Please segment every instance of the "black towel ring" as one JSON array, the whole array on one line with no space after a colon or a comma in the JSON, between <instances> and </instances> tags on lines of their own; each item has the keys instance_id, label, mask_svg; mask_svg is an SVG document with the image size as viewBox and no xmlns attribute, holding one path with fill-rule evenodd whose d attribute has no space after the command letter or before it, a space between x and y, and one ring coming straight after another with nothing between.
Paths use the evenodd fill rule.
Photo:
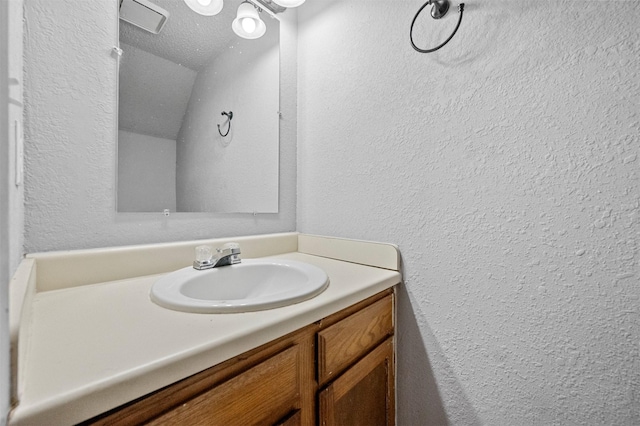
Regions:
<instances>
[{"instance_id":1,"label":"black towel ring","mask_svg":"<svg viewBox=\"0 0 640 426\"><path fill-rule=\"evenodd\" d=\"M226 115L228 118L228 128L226 133L224 134L223 135L220 129L220 125L219 124L217 125L219 133L222 137L226 137L229 133L231 129L231 121L233 117L233 113L232 111L226 112L224 111L220 114L222 115Z\"/></svg>"},{"instance_id":2,"label":"black towel ring","mask_svg":"<svg viewBox=\"0 0 640 426\"><path fill-rule=\"evenodd\" d=\"M464 8L464 3L460 3L458 8L459 12L459 18L455 28L451 34L443 43L432 49L422 49L417 47L414 42L412 34L415 22L422 11L427 5L433 4L433 7L431 11L431 16L435 19L439 19L446 15L449 8L449 0L428 0L418 11L414 17L410 29L410 39L412 47L417 51L421 53L430 53L439 49L445 45L453 38L459 27L462 19Z\"/></svg>"}]
</instances>

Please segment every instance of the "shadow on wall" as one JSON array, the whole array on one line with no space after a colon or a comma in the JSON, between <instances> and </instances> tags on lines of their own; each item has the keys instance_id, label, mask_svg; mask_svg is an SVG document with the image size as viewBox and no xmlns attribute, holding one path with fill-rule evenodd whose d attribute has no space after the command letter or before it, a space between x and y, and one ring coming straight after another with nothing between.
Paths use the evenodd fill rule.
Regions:
<instances>
[{"instance_id":1,"label":"shadow on wall","mask_svg":"<svg viewBox=\"0 0 640 426\"><path fill-rule=\"evenodd\" d=\"M397 294L398 347L397 354L397 405L398 425L444 426L463 421L465 425L481 425L482 423L454 375L453 370L445 358L444 353L428 327L421 312L415 312L411 300L406 285L400 285ZM454 422L447 413L434 371L432 360L440 367L439 378L447 383L442 387L454 393L448 396L450 410L456 410Z\"/></svg>"},{"instance_id":2,"label":"shadow on wall","mask_svg":"<svg viewBox=\"0 0 640 426\"><path fill-rule=\"evenodd\" d=\"M528 10L537 7L543 7L532 2L493 1L480 4L465 3L464 13L460 28L451 42L440 50L429 55L431 60L444 67L451 68L466 64L472 63L492 55L492 53L505 37L504 30L505 23L521 16ZM444 19L449 19L448 25L440 26L427 18L427 25L433 25L432 34L428 39L439 40L444 40L451 31L452 22L457 22L458 16L458 6L462 1L453 1L449 14Z\"/></svg>"}]
</instances>

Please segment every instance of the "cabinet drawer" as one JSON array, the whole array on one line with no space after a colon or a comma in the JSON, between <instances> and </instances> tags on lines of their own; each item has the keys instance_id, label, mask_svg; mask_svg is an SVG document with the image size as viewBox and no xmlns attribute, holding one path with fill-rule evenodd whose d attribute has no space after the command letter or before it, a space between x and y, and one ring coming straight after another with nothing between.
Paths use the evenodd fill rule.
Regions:
<instances>
[{"instance_id":1,"label":"cabinet drawer","mask_svg":"<svg viewBox=\"0 0 640 426\"><path fill-rule=\"evenodd\" d=\"M393 333L393 295L391 294L354 314L323 330L318 333L318 381L321 386L335 377Z\"/></svg>"},{"instance_id":2,"label":"cabinet drawer","mask_svg":"<svg viewBox=\"0 0 640 426\"><path fill-rule=\"evenodd\" d=\"M298 412L288 419L289 414L300 409L300 379L299 375L300 347L296 345L274 356L233 378L186 402L152 421L150 425L182 424L197 425L233 425L300 424Z\"/></svg>"}]
</instances>

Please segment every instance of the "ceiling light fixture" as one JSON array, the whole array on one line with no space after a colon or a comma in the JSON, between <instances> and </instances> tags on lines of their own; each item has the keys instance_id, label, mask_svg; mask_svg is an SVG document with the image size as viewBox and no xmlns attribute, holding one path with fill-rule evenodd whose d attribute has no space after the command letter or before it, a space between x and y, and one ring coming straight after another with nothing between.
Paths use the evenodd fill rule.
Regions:
<instances>
[{"instance_id":1,"label":"ceiling light fixture","mask_svg":"<svg viewBox=\"0 0 640 426\"><path fill-rule=\"evenodd\" d=\"M266 24L261 20L257 8L251 3L244 1L238 8L237 15L232 24L233 31L239 36L246 39L256 39L262 37L266 31Z\"/></svg>"},{"instance_id":2,"label":"ceiling light fixture","mask_svg":"<svg viewBox=\"0 0 640 426\"><path fill-rule=\"evenodd\" d=\"M273 0L249 0L254 3L260 12L264 11L270 15L275 18L277 14L287 11L285 10L287 9L273 2Z\"/></svg>"},{"instance_id":3,"label":"ceiling light fixture","mask_svg":"<svg viewBox=\"0 0 640 426\"><path fill-rule=\"evenodd\" d=\"M217 15L223 8L223 0L184 0L188 7L200 15L209 16Z\"/></svg>"},{"instance_id":4,"label":"ceiling light fixture","mask_svg":"<svg viewBox=\"0 0 640 426\"><path fill-rule=\"evenodd\" d=\"M301 5L306 1L304 0L273 0L275 3L283 7L288 8L297 7Z\"/></svg>"}]
</instances>

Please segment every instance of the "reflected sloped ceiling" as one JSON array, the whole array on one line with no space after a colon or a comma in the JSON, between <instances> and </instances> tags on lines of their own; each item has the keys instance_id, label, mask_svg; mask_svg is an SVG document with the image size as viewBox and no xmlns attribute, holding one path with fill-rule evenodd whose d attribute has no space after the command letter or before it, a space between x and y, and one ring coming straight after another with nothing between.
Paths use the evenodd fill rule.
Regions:
<instances>
[{"instance_id":1,"label":"reflected sloped ceiling","mask_svg":"<svg viewBox=\"0 0 640 426\"><path fill-rule=\"evenodd\" d=\"M217 16L203 16L193 12L182 0L153 0L152 2L170 13L165 25L159 34L153 34L120 19L120 46L123 51L119 72L119 128L135 133L167 139L176 140L189 100L197 72L233 45L237 38L230 27L238 6L243 0L227 0L222 11Z\"/></svg>"},{"instance_id":2,"label":"reflected sloped ceiling","mask_svg":"<svg viewBox=\"0 0 640 426\"><path fill-rule=\"evenodd\" d=\"M120 43L123 53L120 63L119 94L119 106L118 115L119 129L141 134L172 140L176 140L179 132L183 117L187 108L197 73L191 69L180 65L132 46Z\"/></svg>"}]
</instances>

